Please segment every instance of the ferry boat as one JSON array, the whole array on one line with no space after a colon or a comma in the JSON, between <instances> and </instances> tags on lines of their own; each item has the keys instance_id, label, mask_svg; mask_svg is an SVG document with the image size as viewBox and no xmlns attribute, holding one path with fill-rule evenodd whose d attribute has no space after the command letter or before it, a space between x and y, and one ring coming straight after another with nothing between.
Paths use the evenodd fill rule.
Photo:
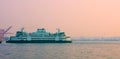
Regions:
<instances>
[{"instance_id":1,"label":"ferry boat","mask_svg":"<svg viewBox=\"0 0 120 59\"><path fill-rule=\"evenodd\" d=\"M6 43L72 43L72 41L70 37L65 35L65 32L61 32L59 28L58 31L55 33L51 33L46 31L44 28L39 29L38 28L36 32L33 32L29 33L24 31L24 28L23 28L19 31L17 31L15 36L10 36L10 40L6 41Z\"/></svg>"}]
</instances>

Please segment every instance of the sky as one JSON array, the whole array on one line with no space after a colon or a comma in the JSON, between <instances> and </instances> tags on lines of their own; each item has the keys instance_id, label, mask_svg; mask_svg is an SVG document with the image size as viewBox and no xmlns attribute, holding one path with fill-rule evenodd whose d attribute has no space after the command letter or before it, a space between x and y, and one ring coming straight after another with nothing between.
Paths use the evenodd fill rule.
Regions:
<instances>
[{"instance_id":1,"label":"sky","mask_svg":"<svg viewBox=\"0 0 120 59\"><path fill-rule=\"evenodd\" d=\"M0 28L6 29L7 27L12 26L12 30L11 28L10 32L14 33L18 30L23 27L25 28L25 31L31 32L36 30L38 28L44 28L49 32L56 32L56 28L60 28L62 32L63 31L69 36L75 37L86 36L100 36L104 37L109 36L107 37L116 36L120 36L120 0L0 0Z\"/></svg>"}]
</instances>

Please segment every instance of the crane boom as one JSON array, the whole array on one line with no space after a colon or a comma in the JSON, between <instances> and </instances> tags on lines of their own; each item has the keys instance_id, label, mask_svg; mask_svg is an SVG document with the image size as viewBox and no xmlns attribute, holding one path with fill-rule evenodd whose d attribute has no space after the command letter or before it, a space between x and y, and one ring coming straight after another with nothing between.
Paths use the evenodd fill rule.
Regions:
<instances>
[{"instance_id":1,"label":"crane boom","mask_svg":"<svg viewBox=\"0 0 120 59\"><path fill-rule=\"evenodd\" d=\"M3 34L4 34L13 27L11 26L5 30Z\"/></svg>"}]
</instances>

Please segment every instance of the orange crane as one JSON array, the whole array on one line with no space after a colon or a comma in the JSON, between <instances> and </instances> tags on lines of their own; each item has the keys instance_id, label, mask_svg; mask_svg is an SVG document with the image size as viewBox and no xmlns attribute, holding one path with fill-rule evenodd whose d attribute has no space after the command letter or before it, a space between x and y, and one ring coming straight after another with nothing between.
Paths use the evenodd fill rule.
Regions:
<instances>
[{"instance_id":1,"label":"orange crane","mask_svg":"<svg viewBox=\"0 0 120 59\"><path fill-rule=\"evenodd\" d=\"M12 26L8 27L5 31L5 29L0 29L0 43L4 41L4 36L5 34L9 34L10 33L6 33L13 27Z\"/></svg>"}]
</instances>

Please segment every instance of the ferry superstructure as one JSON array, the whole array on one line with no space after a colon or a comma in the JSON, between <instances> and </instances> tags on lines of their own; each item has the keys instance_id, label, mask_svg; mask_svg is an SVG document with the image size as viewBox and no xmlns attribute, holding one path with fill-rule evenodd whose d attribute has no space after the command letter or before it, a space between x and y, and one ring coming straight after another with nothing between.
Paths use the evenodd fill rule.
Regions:
<instances>
[{"instance_id":1,"label":"ferry superstructure","mask_svg":"<svg viewBox=\"0 0 120 59\"><path fill-rule=\"evenodd\" d=\"M17 31L15 36L11 36L10 38L11 39L5 42L10 43L72 43L72 41L70 37L65 35L65 32L61 32L60 29L56 29L59 30L55 33L51 33L46 31L46 29L42 28L41 29L37 29L36 32L33 32L29 33L24 31L24 28L23 28L19 31Z\"/></svg>"}]
</instances>

